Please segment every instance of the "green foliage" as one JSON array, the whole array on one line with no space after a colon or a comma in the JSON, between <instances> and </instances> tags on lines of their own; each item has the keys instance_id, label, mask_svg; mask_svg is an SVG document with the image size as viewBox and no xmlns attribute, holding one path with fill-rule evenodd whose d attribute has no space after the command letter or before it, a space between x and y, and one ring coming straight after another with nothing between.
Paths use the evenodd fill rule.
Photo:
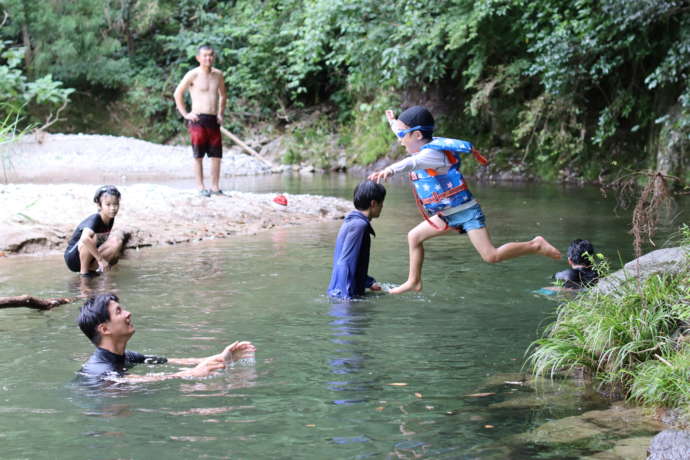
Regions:
<instances>
[{"instance_id":1,"label":"green foliage","mask_svg":"<svg viewBox=\"0 0 690 460\"><path fill-rule=\"evenodd\" d=\"M636 369L630 391L630 398L647 405L666 407L681 407L690 413L690 348L686 345L681 351L663 356L658 359L645 362Z\"/></svg>"},{"instance_id":2,"label":"green foliage","mask_svg":"<svg viewBox=\"0 0 690 460\"><path fill-rule=\"evenodd\" d=\"M18 140L24 133L19 127L20 118L18 113L12 109L9 109L0 121L0 147ZM0 148L0 163L2 167L3 179L6 184L8 181L8 173L13 167L11 159L11 151L7 148Z\"/></svg>"},{"instance_id":3,"label":"green foliage","mask_svg":"<svg viewBox=\"0 0 690 460\"><path fill-rule=\"evenodd\" d=\"M61 82L53 80L52 76L49 74L35 80L31 81L19 67L24 53L22 48L6 48L8 42L0 42L0 116L4 121L4 126L16 126L20 123L22 115L27 115L32 107L44 106L49 109L55 108L68 101L70 94L75 90L68 88L63 88Z\"/></svg>"},{"instance_id":4,"label":"green foliage","mask_svg":"<svg viewBox=\"0 0 690 460\"><path fill-rule=\"evenodd\" d=\"M298 164L303 163L326 169L337 162L337 155L340 148L337 137L332 130L332 124L327 115L316 112L307 120L290 125L288 130L289 140L286 146L286 152L283 158L283 164Z\"/></svg>"},{"instance_id":5,"label":"green foliage","mask_svg":"<svg viewBox=\"0 0 690 460\"><path fill-rule=\"evenodd\" d=\"M559 306L555 321L546 328L544 336L533 343L528 361L535 375L553 375L579 367L602 382L621 388L632 397L640 399L650 398L650 402L659 397L658 388L667 388L670 384L654 380L654 376L664 370L657 366L659 355L669 361L685 362L688 356L678 356L674 335L682 323L690 318L688 302L690 291L687 272L673 277L652 276L645 281L641 287L631 286L616 295L606 295L594 292L585 292L574 299ZM686 380L668 400L682 401L690 390L690 381ZM646 393L644 387L652 385L659 387Z\"/></svg>"},{"instance_id":6,"label":"green foliage","mask_svg":"<svg viewBox=\"0 0 690 460\"><path fill-rule=\"evenodd\" d=\"M41 2L37 0L4 0L3 9L10 15L0 37L27 51L13 67L47 88L46 74L82 91L98 94L108 90L107 101L118 100L108 108L124 111L128 118L142 119L142 136L158 140L169 139L183 128L170 96L181 76L195 65L196 47L207 42L217 50L216 67L224 71L229 95L227 119L238 127L275 119L275 114L302 107L309 114L316 106L334 113L327 131L340 133L358 162L372 162L390 149L389 138L377 120L379 103L371 110L361 109L396 94L396 106L427 102L434 106L436 118L454 120L465 138L483 141L479 148L499 147L506 157L494 159L501 165L520 159L507 157L520 150L522 161L545 177L556 177L564 167L597 178L611 163L611 154L630 167L648 164L660 124L690 135L690 86L686 80L690 64L690 21L685 0L440 0L432 3L419 0L236 0L77 0L69 2ZM669 109L679 102L682 116L668 118ZM1 74L0 85L14 76Z\"/></svg>"},{"instance_id":7,"label":"green foliage","mask_svg":"<svg viewBox=\"0 0 690 460\"><path fill-rule=\"evenodd\" d=\"M341 128L345 136L349 158L355 163L364 165L372 163L381 157L393 151L404 152L403 148L397 149L398 145L389 127L384 114L386 109L397 106L394 94L383 94L370 102L362 102L352 110L353 117L351 121Z\"/></svg>"}]
</instances>

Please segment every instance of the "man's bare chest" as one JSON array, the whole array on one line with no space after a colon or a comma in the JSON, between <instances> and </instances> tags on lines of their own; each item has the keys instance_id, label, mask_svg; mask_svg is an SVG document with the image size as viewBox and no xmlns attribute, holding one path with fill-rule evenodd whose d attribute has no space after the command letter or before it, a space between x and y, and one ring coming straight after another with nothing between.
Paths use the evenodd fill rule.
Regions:
<instances>
[{"instance_id":1,"label":"man's bare chest","mask_svg":"<svg viewBox=\"0 0 690 460\"><path fill-rule=\"evenodd\" d=\"M193 91L201 93L215 93L218 89L218 81L216 77L212 75L207 75L199 74L194 80L192 86Z\"/></svg>"}]
</instances>

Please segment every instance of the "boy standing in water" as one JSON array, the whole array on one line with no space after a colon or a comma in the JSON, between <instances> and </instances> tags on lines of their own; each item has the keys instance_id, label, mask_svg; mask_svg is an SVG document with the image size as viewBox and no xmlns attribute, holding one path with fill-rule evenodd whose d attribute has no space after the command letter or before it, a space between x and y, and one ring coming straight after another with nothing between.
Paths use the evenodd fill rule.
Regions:
<instances>
[{"instance_id":1,"label":"boy standing in water","mask_svg":"<svg viewBox=\"0 0 690 460\"><path fill-rule=\"evenodd\" d=\"M375 279L368 275L371 240L371 235L376 236L370 223L371 219L379 217L383 207L386 191L383 185L370 181L364 181L357 186L354 191L354 204L356 209L348 214L338 234L334 252L332 274L327 293L330 297L346 299L364 295L367 288L373 291L381 290Z\"/></svg>"},{"instance_id":2,"label":"boy standing in water","mask_svg":"<svg viewBox=\"0 0 690 460\"><path fill-rule=\"evenodd\" d=\"M108 271L112 265L116 264L123 250L125 235L121 232L111 232L119 207L121 194L115 186L107 185L99 188L95 193L93 201L97 204L99 212L88 217L78 225L73 234L64 253L64 259L69 269L75 272L79 272L82 277L94 277L100 272Z\"/></svg>"},{"instance_id":3,"label":"boy standing in water","mask_svg":"<svg viewBox=\"0 0 690 460\"><path fill-rule=\"evenodd\" d=\"M410 156L370 175L369 179L379 182L399 173L411 171L410 177L415 187L419 202L430 216L408 233L409 255L409 274L406 282L389 291L393 294L422 290L421 272L424 259L424 241L446 233L451 228L468 235L471 242L484 261L494 263L530 254L538 254L555 259L561 258L560 252L539 235L527 242L511 242L497 248L492 244L481 208L468 189L460 170L460 154L473 153L479 161L486 162L469 142L443 138L433 138L434 122L432 114L423 106L415 106L403 111L397 119L391 110L385 112L390 127Z\"/></svg>"},{"instance_id":4,"label":"boy standing in water","mask_svg":"<svg viewBox=\"0 0 690 460\"><path fill-rule=\"evenodd\" d=\"M222 71L212 67L215 57L213 48L207 44L199 47L196 59L199 63L198 67L188 72L183 78L174 91L174 98L178 111L187 121L192 143L196 182L201 195L207 197L212 194L223 195L219 185L220 165L222 157L222 144L220 128L222 125L227 95ZM211 190L205 188L203 176L203 158L206 154L211 160ZM184 94L188 89L192 102L192 111L187 113L184 99Z\"/></svg>"}]
</instances>

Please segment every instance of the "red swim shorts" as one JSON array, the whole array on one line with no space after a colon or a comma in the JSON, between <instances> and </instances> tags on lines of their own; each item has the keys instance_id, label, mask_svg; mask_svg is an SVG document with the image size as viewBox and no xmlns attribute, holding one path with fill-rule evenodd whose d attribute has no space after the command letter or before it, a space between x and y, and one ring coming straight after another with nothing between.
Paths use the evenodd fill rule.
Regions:
<instances>
[{"instance_id":1,"label":"red swim shorts","mask_svg":"<svg viewBox=\"0 0 690 460\"><path fill-rule=\"evenodd\" d=\"M220 127L217 121L216 115L204 114L199 114L197 122L189 122L188 126L188 130L190 134L194 158L203 158L205 154L211 157L222 158L222 144Z\"/></svg>"}]
</instances>

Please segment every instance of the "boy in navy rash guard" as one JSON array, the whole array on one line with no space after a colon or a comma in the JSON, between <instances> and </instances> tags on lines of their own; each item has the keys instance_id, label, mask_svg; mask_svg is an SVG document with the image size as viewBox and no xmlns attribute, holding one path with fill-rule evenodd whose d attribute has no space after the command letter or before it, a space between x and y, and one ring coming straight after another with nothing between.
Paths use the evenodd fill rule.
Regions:
<instances>
[{"instance_id":1,"label":"boy in navy rash guard","mask_svg":"<svg viewBox=\"0 0 690 460\"><path fill-rule=\"evenodd\" d=\"M370 223L371 219L379 217L382 210L386 192L385 187L372 181L364 181L355 188L353 201L356 209L348 214L338 234L333 259L333 268L330 282L326 293L331 297L347 299L358 296L362 296L367 288L373 291L381 290L375 279L368 275L371 240L371 235L376 236Z\"/></svg>"}]
</instances>

